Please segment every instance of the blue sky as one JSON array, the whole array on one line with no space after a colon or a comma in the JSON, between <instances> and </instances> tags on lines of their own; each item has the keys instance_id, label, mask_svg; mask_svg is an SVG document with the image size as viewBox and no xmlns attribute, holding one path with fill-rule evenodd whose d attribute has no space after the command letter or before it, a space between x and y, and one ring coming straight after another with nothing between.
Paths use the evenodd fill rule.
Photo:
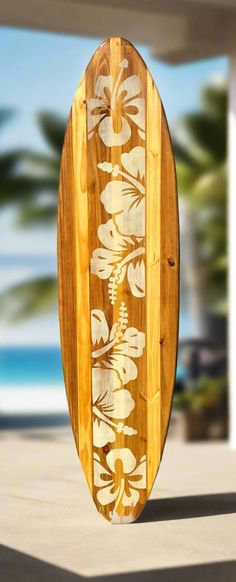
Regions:
<instances>
[{"instance_id":1,"label":"blue sky","mask_svg":"<svg viewBox=\"0 0 236 582\"><path fill-rule=\"evenodd\" d=\"M4 142L15 135L14 139L38 147L41 142L39 135L33 127L33 114L42 109L53 110L67 116L78 84L86 65L102 39L94 39L4 28L0 29L1 78L0 103L16 108L19 113L16 123L20 131L16 133L12 127L7 133ZM199 106L201 87L216 75L225 75L227 71L227 59L223 57L175 67L164 64L153 58L148 47L136 45L150 70L159 89L170 124L180 115Z\"/></svg>"},{"instance_id":2,"label":"blue sky","mask_svg":"<svg viewBox=\"0 0 236 582\"><path fill-rule=\"evenodd\" d=\"M15 108L17 115L1 134L0 151L18 146L26 146L38 150L45 150L45 145L35 122L35 114L41 110L55 111L67 117L76 89L85 67L93 53L102 40L4 28L0 28L0 79L0 105ZM171 128L179 116L200 106L200 97L203 86L216 76L227 76L228 60L223 57L195 63L173 67L162 63L153 58L148 47L136 45L150 70L160 92ZM44 256L46 269L56 270L56 232L54 228L24 232L14 227L14 215L10 211L1 213L0 220L1 237L0 242L0 288L40 273L42 268L36 260L32 262L34 256ZM22 343L27 343L28 339L36 343L43 343L49 336L52 343L57 342L59 337L56 316L42 318L41 336L37 336L39 327L38 323L26 323L18 328L8 327L1 330L0 343L17 343L19 337ZM4 261L5 254L10 254L18 260Z\"/></svg>"}]
</instances>

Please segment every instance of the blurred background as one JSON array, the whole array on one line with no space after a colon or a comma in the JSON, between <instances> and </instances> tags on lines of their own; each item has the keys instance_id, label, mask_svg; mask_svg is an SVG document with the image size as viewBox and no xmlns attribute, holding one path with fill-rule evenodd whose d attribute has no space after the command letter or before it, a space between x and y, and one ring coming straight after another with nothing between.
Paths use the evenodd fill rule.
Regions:
<instances>
[{"instance_id":1,"label":"blurred background","mask_svg":"<svg viewBox=\"0 0 236 582\"><path fill-rule=\"evenodd\" d=\"M64 133L72 100L85 67L102 38L20 29L5 26L0 28L0 70L1 82L0 105L0 233L0 428L59 426L68 422L60 353L57 305L56 222L59 166ZM175 394L170 436L180 440L224 439L228 436L227 329L227 175L226 143L228 58L219 56L171 65L158 59L147 43L136 42L136 46L147 64L160 92L168 119L176 158L179 195L181 242L181 295L179 351Z\"/></svg>"}]
</instances>

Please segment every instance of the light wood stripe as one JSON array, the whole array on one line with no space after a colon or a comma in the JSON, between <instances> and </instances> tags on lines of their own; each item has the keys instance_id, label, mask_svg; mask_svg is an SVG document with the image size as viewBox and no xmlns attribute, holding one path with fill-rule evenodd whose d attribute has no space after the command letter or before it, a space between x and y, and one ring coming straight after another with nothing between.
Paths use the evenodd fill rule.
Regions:
<instances>
[{"instance_id":1,"label":"light wood stripe","mask_svg":"<svg viewBox=\"0 0 236 582\"><path fill-rule=\"evenodd\" d=\"M168 127L164 111L162 113L161 138L162 149L161 164L161 209L160 218L162 227L161 230L161 287L160 294L161 316L160 326L161 348L161 449L162 453L167 433L170 416L174 386L177 356L178 336L179 292L179 232L177 187L174 160Z\"/></svg>"},{"instance_id":2,"label":"light wood stripe","mask_svg":"<svg viewBox=\"0 0 236 582\"><path fill-rule=\"evenodd\" d=\"M90 324L88 223L86 132L86 108L85 79L83 78L76 94L73 104L67 131L62 158L60 182L58 225L59 304L64 375L68 401L76 445L87 481L92 491L92 459L91 436L91 374L90 351Z\"/></svg>"},{"instance_id":3,"label":"light wood stripe","mask_svg":"<svg viewBox=\"0 0 236 582\"><path fill-rule=\"evenodd\" d=\"M79 453L78 401L78 370L79 360L76 331L77 327L76 292L76 273L75 224L73 208L74 208L74 172L73 149L73 132L72 119L70 114L66 133L61 162L58 213L58 290L61 344L62 348L62 358L66 391L72 427L77 449Z\"/></svg>"},{"instance_id":4,"label":"light wood stripe","mask_svg":"<svg viewBox=\"0 0 236 582\"><path fill-rule=\"evenodd\" d=\"M149 496L159 466L161 450L160 427L161 385L160 352L160 263L161 258L160 239L161 235L160 208L160 200L161 196L160 183L161 141L161 121L162 109L160 99L153 80L147 71L147 134L146 207L146 289L147 331L146 335L147 357L147 496Z\"/></svg>"},{"instance_id":5,"label":"light wood stripe","mask_svg":"<svg viewBox=\"0 0 236 582\"><path fill-rule=\"evenodd\" d=\"M77 299L77 337L79 357L78 379L79 393L78 403L79 413L79 455L91 492L92 490L92 449L91 445L92 431L92 410L91 387L91 369L90 338L91 334L90 325L89 271L89 264L90 258L89 254L88 233L88 208L87 185L87 138L86 115L86 97L85 78L83 78L75 98L72 110L72 122L75 129L73 133L74 169L75 207L76 247L76 277Z\"/></svg>"}]
</instances>

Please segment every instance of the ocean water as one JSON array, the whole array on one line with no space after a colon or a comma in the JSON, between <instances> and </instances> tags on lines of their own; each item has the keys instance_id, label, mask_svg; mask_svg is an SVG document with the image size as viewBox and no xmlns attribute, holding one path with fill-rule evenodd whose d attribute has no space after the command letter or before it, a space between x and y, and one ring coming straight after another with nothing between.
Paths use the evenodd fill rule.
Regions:
<instances>
[{"instance_id":1,"label":"ocean water","mask_svg":"<svg viewBox=\"0 0 236 582\"><path fill-rule=\"evenodd\" d=\"M45 347L0 347L0 386L7 386L16 388L24 386L57 387L64 384L60 347ZM177 378L184 378L185 372L180 365L177 370Z\"/></svg>"},{"instance_id":2,"label":"ocean water","mask_svg":"<svg viewBox=\"0 0 236 582\"><path fill-rule=\"evenodd\" d=\"M0 386L10 386L14 387L21 386L56 386L64 384L61 357L61 353L59 347L20 347L0 347Z\"/></svg>"}]
</instances>

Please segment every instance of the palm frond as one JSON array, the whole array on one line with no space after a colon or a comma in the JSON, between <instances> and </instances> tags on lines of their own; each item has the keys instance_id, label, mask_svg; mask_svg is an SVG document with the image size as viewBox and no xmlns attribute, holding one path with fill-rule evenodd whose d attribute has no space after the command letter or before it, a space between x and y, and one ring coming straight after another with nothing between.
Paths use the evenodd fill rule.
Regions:
<instances>
[{"instance_id":1,"label":"palm frond","mask_svg":"<svg viewBox=\"0 0 236 582\"><path fill-rule=\"evenodd\" d=\"M25 204L26 199L31 199L40 193L44 192L51 193L55 195L57 191L58 185L58 181L56 177L44 176L46 177L23 175L19 175L7 180L4 185L4 180L0 185L0 205L18 204L19 206Z\"/></svg>"},{"instance_id":2,"label":"palm frond","mask_svg":"<svg viewBox=\"0 0 236 582\"><path fill-rule=\"evenodd\" d=\"M55 155L45 154L37 152L23 149L25 150L21 150L21 157L20 155L18 166L25 171L26 167L30 175L36 175L36 177L39 175L47 175L49 174L55 176L58 181L60 165L60 157Z\"/></svg>"},{"instance_id":3,"label":"palm frond","mask_svg":"<svg viewBox=\"0 0 236 582\"><path fill-rule=\"evenodd\" d=\"M61 154L64 138L66 123L64 119L57 115L51 112L41 112L38 116L38 122L42 132L47 142L53 149L58 156L61 156Z\"/></svg>"},{"instance_id":4,"label":"palm frond","mask_svg":"<svg viewBox=\"0 0 236 582\"><path fill-rule=\"evenodd\" d=\"M9 321L19 322L27 317L31 317L50 310L56 307L57 299L57 282L55 276L44 276L46 277L39 278L24 282L7 289L0 294L0 309L1 317Z\"/></svg>"},{"instance_id":5,"label":"palm frond","mask_svg":"<svg viewBox=\"0 0 236 582\"><path fill-rule=\"evenodd\" d=\"M200 112L198 113L190 114L185 117L184 122L185 127L191 139L204 151L210 154L212 159L220 161L226 157L227 138L225 128L225 122L220 123L216 123L215 119L206 112Z\"/></svg>"},{"instance_id":6,"label":"palm frond","mask_svg":"<svg viewBox=\"0 0 236 582\"><path fill-rule=\"evenodd\" d=\"M29 204L24 207L20 209L17 223L18 221L19 226L23 227L28 226L45 226L51 224L56 221L57 211L57 205L52 203L53 204L47 204L44 206Z\"/></svg>"},{"instance_id":7,"label":"palm frond","mask_svg":"<svg viewBox=\"0 0 236 582\"><path fill-rule=\"evenodd\" d=\"M203 106L210 116L215 118L219 123L226 123L227 114L228 108L228 98L226 81L223 77L220 82L216 83L213 82L205 87L202 94Z\"/></svg>"}]
</instances>

